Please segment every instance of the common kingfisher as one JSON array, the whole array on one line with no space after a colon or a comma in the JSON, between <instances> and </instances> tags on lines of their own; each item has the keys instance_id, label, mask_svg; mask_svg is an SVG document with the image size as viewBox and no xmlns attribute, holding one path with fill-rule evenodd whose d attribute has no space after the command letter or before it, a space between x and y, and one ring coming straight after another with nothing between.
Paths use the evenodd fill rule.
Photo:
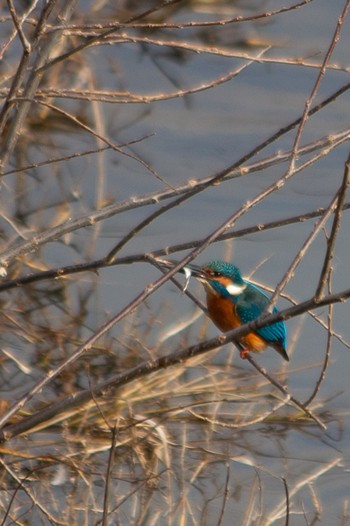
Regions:
<instances>
[{"instance_id":1,"label":"common kingfisher","mask_svg":"<svg viewBox=\"0 0 350 526\"><path fill-rule=\"evenodd\" d=\"M211 319L220 330L224 332L234 329L259 317L269 306L269 298L262 290L242 277L240 270L234 264L218 260L209 263L201 267L189 264L182 271L190 274L201 282L206 290L208 313ZM286 327L283 321L278 322L265 326L249 333L240 340L241 358L246 357L249 351L261 352L268 346L276 350L285 360L289 361L286 349ZM279 312L275 306L272 311L274 313Z\"/></svg>"}]
</instances>

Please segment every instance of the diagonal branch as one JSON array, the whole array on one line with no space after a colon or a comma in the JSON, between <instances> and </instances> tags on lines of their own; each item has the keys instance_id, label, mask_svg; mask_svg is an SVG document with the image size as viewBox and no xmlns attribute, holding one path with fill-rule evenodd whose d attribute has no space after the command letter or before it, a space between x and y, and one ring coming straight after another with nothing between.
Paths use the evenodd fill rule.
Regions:
<instances>
[{"instance_id":1,"label":"diagonal branch","mask_svg":"<svg viewBox=\"0 0 350 526\"><path fill-rule=\"evenodd\" d=\"M322 296L325 284L328 278L333 258L334 249L337 235L339 231L343 212L343 206L345 202L346 193L350 183L350 152L345 164L344 173L342 184L337 196L337 205L334 216L334 219L331 232L330 237L327 243L327 250L325 256L320 278L315 297L319 298Z\"/></svg>"},{"instance_id":2,"label":"diagonal branch","mask_svg":"<svg viewBox=\"0 0 350 526\"><path fill-rule=\"evenodd\" d=\"M272 314L265 314L253 321L238 328L200 343L155 359L148 360L130 369L96 385L92 391L88 389L72 394L57 402L52 404L15 424L4 427L0 433L0 441L4 441L23 433L51 419L58 421L65 417L61 413L72 409L107 391L118 389L132 381L143 377L164 368L179 364L184 361L234 341L238 341L248 333L275 322L292 318L311 310L336 303L343 302L350 297L350 288L337 293L328 295L317 301L314 297L297 305ZM20 408L64 369L67 365L79 358L88 348L112 326L116 323L115 319L125 313L125 309L100 328L76 353L57 368L51 371L49 375L35 385L33 389L2 416L0 423L2 427ZM179 264L157 281L162 282L171 277L178 269ZM299 401L299 408L304 407Z\"/></svg>"}]
</instances>

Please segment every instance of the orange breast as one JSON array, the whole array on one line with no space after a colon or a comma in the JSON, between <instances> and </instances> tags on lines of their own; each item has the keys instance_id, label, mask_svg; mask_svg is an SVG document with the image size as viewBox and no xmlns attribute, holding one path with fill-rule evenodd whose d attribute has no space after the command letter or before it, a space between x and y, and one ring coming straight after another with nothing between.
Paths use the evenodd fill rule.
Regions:
<instances>
[{"instance_id":1,"label":"orange breast","mask_svg":"<svg viewBox=\"0 0 350 526\"><path fill-rule=\"evenodd\" d=\"M221 331L226 332L242 325L240 320L235 311L235 306L231 300L219 297L209 293L207 295L207 300L208 312L211 319ZM265 341L260 336L253 332L249 333L241 339L241 343L247 348L252 351L257 351L259 352L265 349L266 345Z\"/></svg>"}]
</instances>

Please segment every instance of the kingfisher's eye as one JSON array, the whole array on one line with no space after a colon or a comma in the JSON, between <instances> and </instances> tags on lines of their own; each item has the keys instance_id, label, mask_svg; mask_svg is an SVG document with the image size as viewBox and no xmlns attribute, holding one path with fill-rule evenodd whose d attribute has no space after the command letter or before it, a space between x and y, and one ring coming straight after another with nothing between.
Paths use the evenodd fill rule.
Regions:
<instances>
[{"instance_id":1,"label":"kingfisher's eye","mask_svg":"<svg viewBox=\"0 0 350 526\"><path fill-rule=\"evenodd\" d=\"M221 272L210 270L209 270L206 272L210 275L208 276L215 277L220 277L222 276Z\"/></svg>"}]
</instances>

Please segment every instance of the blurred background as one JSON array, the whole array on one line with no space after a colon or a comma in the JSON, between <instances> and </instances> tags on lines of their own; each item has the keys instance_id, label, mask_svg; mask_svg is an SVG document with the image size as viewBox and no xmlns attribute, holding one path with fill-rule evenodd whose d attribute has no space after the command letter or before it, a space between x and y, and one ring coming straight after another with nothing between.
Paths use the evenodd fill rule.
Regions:
<instances>
[{"instance_id":1,"label":"blurred background","mask_svg":"<svg viewBox=\"0 0 350 526\"><path fill-rule=\"evenodd\" d=\"M174 352L218 334L217 330L186 295L168 281L135 308L128 305L162 274L145 257L152 252L179 260L237 212L241 211L222 239L205 248L195 263L218 259L233 261L246 277L273 292L299 254L301 259L278 300L279 309L313 298L320 279L334 216L330 216L304 254L300 250L342 184L349 147L349 18L345 16L336 39L337 24L349 2L318 0L300 2L260 1L64 1L40 3L20 0L0 4L1 72L0 156L2 172L1 203L1 408L3 425L13 425L55 403L143 362ZM348 405L349 305L345 302L288 320L288 351L291 362L286 365L272 349L255 358L302 403L314 396L310 409L328 426L325 432L292 406L282 403L282 395L229 345L176 366L133 381L115 393L98 396L78 408L62 410L56 417L3 444L0 507L4 524L117 524L292 525L349 523L349 410ZM348 290L349 217L346 196L325 293ZM126 309L126 315L87 350L7 419L7 411L39 381L64 362L109 320ZM47 270L82 264L89 270L44 278ZM300 120L306 107L312 110L301 129L297 154L291 163ZM203 302L202 287L191 281L190 291ZM133 230L158 210L158 216L143 228ZM209 180L222 172L222 179L212 186ZM185 199L177 206L171 206L181 195Z\"/></svg>"}]
</instances>

